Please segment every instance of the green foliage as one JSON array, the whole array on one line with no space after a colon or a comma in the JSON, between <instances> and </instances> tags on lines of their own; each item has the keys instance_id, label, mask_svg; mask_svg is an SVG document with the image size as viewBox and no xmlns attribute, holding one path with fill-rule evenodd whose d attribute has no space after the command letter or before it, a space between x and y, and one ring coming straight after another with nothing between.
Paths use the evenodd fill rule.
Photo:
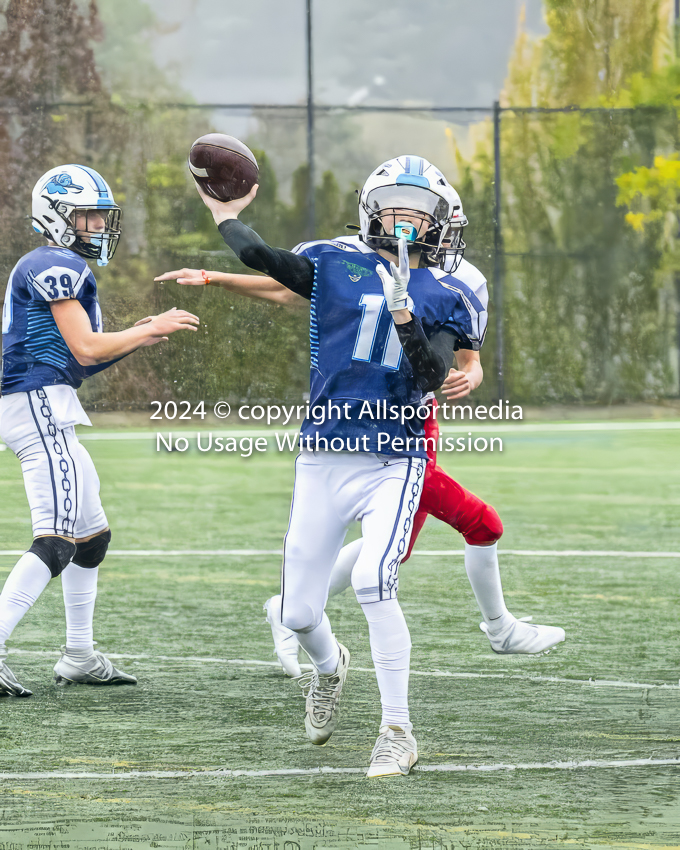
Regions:
<instances>
[{"instance_id":1,"label":"green foliage","mask_svg":"<svg viewBox=\"0 0 680 850\"><path fill-rule=\"evenodd\" d=\"M670 61L664 20L670 0L545 0L550 34L534 42L520 31L503 96L505 105L631 107L630 112L531 115L503 112L501 160L505 278L506 373L510 395L516 402L611 401L662 396L677 391L670 356L674 318L670 271L680 267L675 240L680 166L676 153L680 65ZM84 396L90 405L144 406L150 397L299 398L307 386L306 320L285 310L209 291L152 283L156 273L185 266L232 271L246 271L227 250L185 167L191 141L212 129L210 112L161 105L188 99L173 79L154 65L148 41L157 23L143 0L85 4L71 0L39 10L35 0L12 0L4 5L6 28L0 31L3 70L0 93L11 106L12 122L0 123L0 185L0 268L5 279L18 256L40 243L25 222L33 179L56 162L80 161L101 170L124 208L123 239L112 265L97 271L107 328L118 329L168 306L185 306L201 315L203 330L137 353L86 384ZM303 164L294 172L289 203L280 198L277 178L266 151L255 150L261 170L258 197L241 217L271 244L289 248L310 237L326 238L345 233L345 223L356 223L356 187L341 186L331 170L317 176L315 188L316 233L308 233L309 169ZM470 223L467 256L492 280L494 268L494 198L491 123L469 162L458 156L459 188ZM493 301L489 335L482 355L488 378L476 397L483 402L494 396L495 314ZM82 106L36 110L33 98L82 100ZM339 139L349 147L357 127L346 121Z\"/></svg>"},{"instance_id":2,"label":"green foliage","mask_svg":"<svg viewBox=\"0 0 680 850\"><path fill-rule=\"evenodd\" d=\"M520 31L504 91L505 106L635 106L631 112L502 113L501 167L505 264L505 303L506 377L512 399L528 403L588 401L611 402L662 396L677 391L672 352L674 328L672 281L663 275L667 264L657 227L638 237L630 228L640 211L626 212L622 205L632 203L646 209L651 223L664 215L658 208L663 196L667 205L678 198L668 163L663 178L654 164L654 153L674 143L678 121L660 97L642 103L642 93L651 91L647 81L657 79L656 91L670 92L677 72L659 67L659 54L666 42L663 19L668 3L635 1L593 3L588 0L546 0L546 15L551 33L533 42ZM463 180L466 209L469 213L468 187L492 182L490 132L485 155L477 154Z\"/></svg>"},{"instance_id":3,"label":"green foliage","mask_svg":"<svg viewBox=\"0 0 680 850\"><path fill-rule=\"evenodd\" d=\"M670 8L670 0L544 0L545 17L550 31L544 38L533 41L521 30L509 68L507 98L516 105L569 106L595 106L613 99L635 78L645 78L660 67L669 47L667 24Z\"/></svg>"}]
</instances>

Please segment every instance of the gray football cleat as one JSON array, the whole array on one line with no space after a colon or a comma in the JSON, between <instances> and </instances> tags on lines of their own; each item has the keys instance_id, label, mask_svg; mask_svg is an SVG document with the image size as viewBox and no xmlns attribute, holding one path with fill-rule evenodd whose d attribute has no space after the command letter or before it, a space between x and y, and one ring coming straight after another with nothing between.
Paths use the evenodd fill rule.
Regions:
<instances>
[{"instance_id":1,"label":"gray football cleat","mask_svg":"<svg viewBox=\"0 0 680 850\"><path fill-rule=\"evenodd\" d=\"M308 736L314 745L324 745L329 739L337 726L338 718L338 705L341 692L346 678L350 660L350 653L343 645L338 643L340 655L335 672L331 674L321 674L314 670L301 676L297 680L306 698L305 728Z\"/></svg>"},{"instance_id":2,"label":"gray football cleat","mask_svg":"<svg viewBox=\"0 0 680 850\"><path fill-rule=\"evenodd\" d=\"M487 622L480 623L480 629L485 632L491 644L492 650L498 654L536 654L545 652L564 640L566 636L563 628L531 624L514 618L503 629L495 633L490 632Z\"/></svg>"},{"instance_id":3,"label":"gray football cleat","mask_svg":"<svg viewBox=\"0 0 680 850\"><path fill-rule=\"evenodd\" d=\"M33 693L20 684L11 670L5 663L6 651L0 649L0 696L30 697Z\"/></svg>"},{"instance_id":4,"label":"gray football cleat","mask_svg":"<svg viewBox=\"0 0 680 850\"><path fill-rule=\"evenodd\" d=\"M380 727L379 735L371 755L370 765L367 774L367 778L375 778L399 775L407 775L418 759L417 743L412 733L395 724Z\"/></svg>"},{"instance_id":5,"label":"gray football cleat","mask_svg":"<svg viewBox=\"0 0 680 850\"><path fill-rule=\"evenodd\" d=\"M82 683L94 685L134 685L138 683L136 678L115 668L109 659L100 652L94 650L89 654L82 650L70 650L66 647L62 647L62 655L54 668L54 678L57 684L63 683L68 684Z\"/></svg>"},{"instance_id":6,"label":"gray football cleat","mask_svg":"<svg viewBox=\"0 0 680 850\"><path fill-rule=\"evenodd\" d=\"M267 600L264 605L267 621L270 625L276 654L285 673L290 677L297 678L302 674L298 658L300 646L296 633L282 624L281 617L281 596L277 595Z\"/></svg>"}]
</instances>

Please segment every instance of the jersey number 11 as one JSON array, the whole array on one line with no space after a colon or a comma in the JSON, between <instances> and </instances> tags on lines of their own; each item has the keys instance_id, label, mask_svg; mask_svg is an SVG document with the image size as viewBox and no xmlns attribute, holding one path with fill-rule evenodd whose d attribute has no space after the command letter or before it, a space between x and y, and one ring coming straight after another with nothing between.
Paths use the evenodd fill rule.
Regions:
<instances>
[{"instance_id":1,"label":"jersey number 11","mask_svg":"<svg viewBox=\"0 0 680 850\"><path fill-rule=\"evenodd\" d=\"M352 359L367 362L372 360L373 353L381 316L385 307L385 299L382 295L372 294L362 294L359 304L364 309L356 340ZM390 329L384 344L381 359L381 365L394 370L399 368L403 350L394 323L390 319Z\"/></svg>"}]
</instances>

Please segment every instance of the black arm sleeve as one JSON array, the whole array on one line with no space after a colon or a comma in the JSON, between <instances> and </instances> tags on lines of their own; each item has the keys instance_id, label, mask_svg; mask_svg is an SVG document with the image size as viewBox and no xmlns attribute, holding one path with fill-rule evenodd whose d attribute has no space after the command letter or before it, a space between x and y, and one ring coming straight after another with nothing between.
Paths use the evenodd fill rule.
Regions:
<instances>
[{"instance_id":1,"label":"black arm sleeve","mask_svg":"<svg viewBox=\"0 0 680 850\"><path fill-rule=\"evenodd\" d=\"M454 359L454 351L456 350L457 336L449 330L444 328L440 328L433 333L427 334L430 344L434 350L442 359L444 363L447 375L449 370L453 365Z\"/></svg>"},{"instance_id":2,"label":"black arm sleeve","mask_svg":"<svg viewBox=\"0 0 680 850\"><path fill-rule=\"evenodd\" d=\"M423 392L432 392L439 388L443 382L448 370L442 357L437 353L425 334L421 323L417 316L412 316L411 320L404 324L396 325L399 340L413 370L418 385Z\"/></svg>"},{"instance_id":3,"label":"black arm sleeve","mask_svg":"<svg viewBox=\"0 0 680 850\"><path fill-rule=\"evenodd\" d=\"M309 300L312 293L314 277L314 265L310 259L279 248L273 248L266 244L257 233L237 219L230 219L220 223L219 230L225 242L245 265L253 269L267 274L292 291Z\"/></svg>"}]
</instances>

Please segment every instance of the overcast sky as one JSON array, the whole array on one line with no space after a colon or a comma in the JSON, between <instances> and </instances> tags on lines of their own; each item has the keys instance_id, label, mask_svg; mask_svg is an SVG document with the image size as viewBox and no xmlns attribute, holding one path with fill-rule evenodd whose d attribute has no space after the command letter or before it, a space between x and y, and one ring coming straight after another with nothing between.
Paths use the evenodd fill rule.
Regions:
<instances>
[{"instance_id":1,"label":"overcast sky","mask_svg":"<svg viewBox=\"0 0 680 850\"><path fill-rule=\"evenodd\" d=\"M522 10L526 6L525 29L534 36L547 32L539 0L313 0L315 102L322 105L479 106L489 108L501 93ZM107 13L109 39L96 45L106 81L123 96L188 99L199 104L306 104L306 0L129 0L125 20L117 13L121 0L100 0L100 8ZM488 112L432 114L424 113L315 113L315 166L317 177L329 168L344 186L360 184L378 162L413 150L438 164L452 181L458 179L457 151L469 157L474 149L478 125ZM307 159L306 118L304 110L294 112L215 109L208 114L213 130L234 135L267 154L274 167L284 198L290 198L292 173ZM140 4L147 6L155 23L139 14ZM156 85L160 78L169 84L165 89Z\"/></svg>"},{"instance_id":2,"label":"overcast sky","mask_svg":"<svg viewBox=\"0 0 680 850\"><path fill-rule=\"evenodd\" d=\"M371 0L345 0L338 2L315 0L313 7L315 99L326 104L490 105L501 90L514 40L521 6L526 5L526 28L533 33L545 33L540 0ZM306 29L306 0L146 0L160 24L150 41L157 65L172 72L178 83L199 103L302 103L306 97L305 35Z\"/></svg>"}]
</instances>

